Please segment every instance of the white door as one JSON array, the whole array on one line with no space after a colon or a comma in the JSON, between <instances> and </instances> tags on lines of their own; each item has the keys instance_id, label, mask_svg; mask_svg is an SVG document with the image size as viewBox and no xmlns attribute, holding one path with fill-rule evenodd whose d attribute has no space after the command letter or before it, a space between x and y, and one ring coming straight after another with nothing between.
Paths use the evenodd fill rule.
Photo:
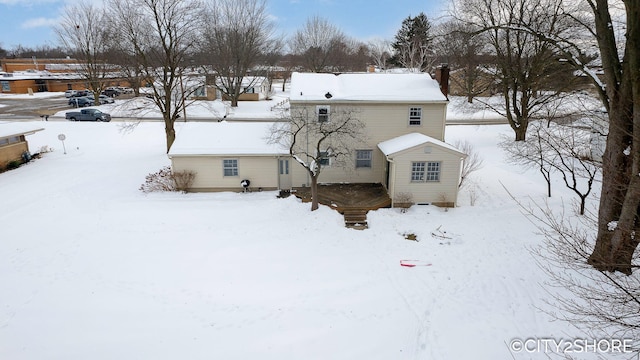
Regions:
<instances>
[{"instance_id":1,"label":"white door","mask_svg":"<svg viewBox=\"0 0 640 360\"><path fill-rule=\"evenodd\" d=\"M278 159L279 177L279 188L282 190L287 190L291 189L292 182L290 172L290 163L289 159Z\"/></svg>"}]
</instances>

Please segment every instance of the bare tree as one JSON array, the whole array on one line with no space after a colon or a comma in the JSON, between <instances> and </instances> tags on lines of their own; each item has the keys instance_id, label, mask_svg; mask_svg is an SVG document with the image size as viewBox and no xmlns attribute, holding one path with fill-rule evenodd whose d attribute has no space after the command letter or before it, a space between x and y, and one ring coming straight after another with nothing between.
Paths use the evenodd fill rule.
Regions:
<instances>
[{"instance_id":1,"label":"bare tree","mask_svg":"<svg viewBox=\"0 0 640 360\"><path fill-rule=\"evenodd\" d=\"M488 90L493 86L493 77L487 82L488 72L481 68L482 63L488 42L483 32L478 32L476 27L472 25L463 23L455 20L452 20L447 22L439 24L435 27L435 31L434 46L440 58L452 68L457 70L461 75L449 78L451 82L461 88L469 103L472 103L474 98Z\"/></svg>"},{"instance_id":2,"label":"bare tree","mask_svg":"<svg viewBox=\"0 0 640 360\"><path fill-rule=\"evenodd\" d=\"M167 153L175 139L174 123L183 111L187 104L183 77L187 69L187 61L194 48L197 29L201 26L199 12L201 7L196 1L170 0L114 0L110 5L112 19L115 23L111 26L121 32L120 39L127 42L124 48L135 60L142 74L142 78L149 83L153 92L153 101L162 114L165 125Z\"/></svg>"},{"instance_id":3,"label":"bare tree","mask_svg":"<svg viewBox=\"0 0 640 360\"><path fill-rule=\"evenodd\" d=\"M603 169L603 183L598 216L598 237L588 262L600 271L619 271L629 275L636 265L632 264L633 257L640 243L640 239L637 235L640 230L640 176L640 130L638 118L640 111L640 60L640 2L632 0L609 1L605 0L584 0L579 2L563 2L552 17L575 25L571 34L560 34L542 31L523 22L514 24L520 31L528 32L550 43L563 54L564 59L582 73L590 78L608 114L608 134L602 163ZM591 70L588 62L592 57L583 55L590 53L587 47L597 44L602 71L602 76ZM613 223L617 225L613 228L609 225Z\"/></svg>"},{"instance_id":4,"label":"bare tree","mask_svg":"<svg viewBox=\"0 0 640 360\"><path fill-rule=\"evenodd\" d=\"M569 322L577 327L592 339L610 338L628 341L624 348L626 359L639 351L638 344L630 342L640 337L640 277L618 274L607 271L596 271L588 264L593 246L594 234L592 230L597 227L597 211L587 210L584 216L575 217L568 213L554 211L541 204L526 205L513 198L519 204L525 216L533 222L545 239L544 244L531 250L539 261L539 266L547 273L549 280L544 284L549 293L548 304L554 308L562 311L547 311L551 317ZM633 259L638 262L640 254L635 254ZM570 291L573 296L566 296L566 290ZM612 229L617 224L609 224Z\"/></svg>"},{"instance_id":5,"label":"bare tree","mask_svg":"<svg viewBox=\"0 0 640 360\"><path fill-rule=\"evenodd\" d=\"M390 40L378 39L370 40L368 44L369 50L369 55L373 62L379 69L384 70L387 68L389 59L391 58L392 50Z\"/></svg>"},{"instance_id":6,"label":"bare tree","mask_svg":"<svg viewBox=\"0 0 640 360\"><path fill-rule=\"evenodd\" d=\"M343 32L333 25L327 20L317 16L308 18L302 29L297 30L290 40L289 45L294 53L301 56L305 68L313 72L325 72L332 69L330 68L335 65L338 51L346 42L346 37Z\"/></svg>"},{"instance_id":7,"label":"bare tree","mask_svg":"<svg viewBox=\"0 0 640 360\"><path fill-rule=\"evenodd\" d=\"M20 45L18 45L10 49L4 49L4 51L0 45L0 58L5 58L9 57L18 58L29 58L34 57L38 58L59 59L63 59L70 55L69 50L64 48L60 46L52 47L47 45L43 45L37 46L33 48Z\"/></svg>"},{"instance_id":8,"label":"bare tree","mask_svg":"<svg viewBox=\"0 0 640 360\"><path fill-rule=\"evenodd\" d=\"M600 173L600 164L591 159L591 149L590 132L570 126L559 125L552 122L546 125L539 121L531 124L527 141L520 144L509 144L503 141L503 147L513 156L515 161L537 167L547 182L548 196L551 196L551 174L556 173L560 175L566 187L574 192L579 197L579 214L584 216L587 197L592 193L594 181Z\"/></svg>"},{"instance_id":9,"label":"bare tree","mask_svg":"<svg viewBox=\"0 0 640 360\"><path fill-rule=\"evenodd\" d=\"M134 53L126 50L127 42L125 41L114 41L111 48L109 49L107 57L108 61L116 66L116 71L119 80L122 80L128 84L133 90L135 97L140 96L140 87L143 86L143 73L141 67L137 62ZM116 32L113 36L118 36Z\"/></svg>"},{"instance_id":10,"label":"bare tree","mask_svg":"<svg viewBox=\"0 0 640 360\"><path fill-rule=\"evenodd\" d=\"M454 145L460 151L467 155L467 156L464 160L461 172L459 188L462 188L465 183L465 180L467 180L471 174L481 169L483 165L483 160L478 152L474 148L470 142L466 140L457 140Z\"/></svg>"},{"instance_id":11,"label":"bare tree","mask_svg":"<svg viewBox=\"0 0 640 360\"><path fill-rule=\"evenodd\" d=\"M331 105L331 111L321 121L313 110L308 107L292 109L290 116L286 121L274 124L270 136L270 142L280 144L287 147L292 158L307 170L310 180L310 186L312 199L311 210L318 210L318 179L324 166L331 164L331 166L345 167L353 158L355 150L362 140L364 133L364 123L358 119L356 111L349 108L339 108Z\"/></svg>"},{"instance_id":12,"label":"bare tree","mask_svg":"<svg viewBox=\"0 0 640 360\"><path fill-rule=\"evenodd\" d=\"M554 154L547 152L544 146L542 139L541 129L538 123L533 128L528 130L531 133L526 141L515 142L510 139L505 139L499 144L510 156L509 161L515 164L533 167L538 170L546 181L548 198L552 196L552 185L551 176L554 168L551 164L556 163Z\"/></svg>"},{"instance_id":13,"label":"bare tree","mask_svg":"<svg viewBox=\"0 0 640 360\"><path fill-rule=\"evenodd\" d=\"M603 184L598 217L598 235L594 249L588 261L599 270L620 271L626 274L631 274L633 256L640 242L640 203L640 135L640 60L640 2L632 0L623 0L626 28L624 35L617 38L616 28L612 26L611 6L607 0L586 0L587 4L592 11L595 26L587 29L594 29L603 66L604 76L604 83L593 77L594 83L600 85L598 88L604 105L609 112L609 126L606 147L603 157ZM620 53L619 43L624 44L624 52ZM612 222L616 222L616 227L611 229Z\"/></svg>"},{"instance_id":14,"label":"bare tree","mask_svg":"<svg viewBox=\"0 0 640 360\"><path fill-rule=\"evenodd\" d=\"M93 4L88 2L81 2L73 5L69 5L64 8L60 23L54 29L62 45L79 60L80 69L79 73L87 83L94 95L95 103L99 104L98 98L106 83L113 75L115 68L107 62L107 51L111 43L109 28L104 26L107 21L104 11Z\"/></svg>"},{"instance_id":15,"label":"bare tree","mask_svg":"<svg viewBox=\"0 0 640 360\"><path fill-rule=\"evenodd\" d=\"M556 34L562 33L567 25L552 12L559 7L563 0L546 0L533 3L527 0L461 0L458 17L469 25L481 30L489 40L495 60L494 74L498 80L503 98L503 106L492 108L506 117L515 134L515 141L523 141L526 137L528 124L542 106L565 89L550 89L550 80L566 71L560 64L561 56L556 49L549 41L520 30L515 24L525 23L541 32Z\"/></svg>"},{"instance_id":16,"label":"bare tree","mask_svg":"<svg viewBox=\"0 0 640 360\"><path fill-rule=\"evenodd\" d=\"M274 26L267 12L265 0L208 0L202 35L201 50L208 60L204 62L205 69L210 69L216 78L215 85L220 91L230 99L232 107L238 107L238 98L246 89L252 87L252 82L243 84L243 80L249 70L257 64L263 54L267 54L277 49L278 42L273 38Z\"/></svg>"}]
</instances>

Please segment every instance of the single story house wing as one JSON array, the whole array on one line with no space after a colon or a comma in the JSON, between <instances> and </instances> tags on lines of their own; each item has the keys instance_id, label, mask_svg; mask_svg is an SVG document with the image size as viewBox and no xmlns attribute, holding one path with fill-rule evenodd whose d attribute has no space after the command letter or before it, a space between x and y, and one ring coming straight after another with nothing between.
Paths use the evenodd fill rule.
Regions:
<instances>
[{"instance_id":1,"label":"single story house wing","mask_svg":"<svg viewBox=\"0 0 640 360\"><path fill-rule=\"evenodd\" d=\"M291 188L290 171L290 157L287 149L277 144L269 143L268 138L273 122L228 122L224 121L215 123L185 123L177 133L176 138L168 154L174 172L187 171L193 171L197 174L190 190L197 191L236 191L244 189L240 183L244 180L250 180L250 188L267 190L286 189Z\"/></svg>"},{"instance_id":2,"label":"single story house wing","mask_svg":"<svg viewBox=\"0 0 640 360\"><path fill-rule=\"evenodd\" d=\"M388 165L388 177L387 186L389 194L395 203L404 201L419 204L431 204L443 206L456 206L458 190L463 162L466 155L454 147L444 142L420 133L410 133L378 143L378 147L386 158Z\"/></svg>"}]
</instances>

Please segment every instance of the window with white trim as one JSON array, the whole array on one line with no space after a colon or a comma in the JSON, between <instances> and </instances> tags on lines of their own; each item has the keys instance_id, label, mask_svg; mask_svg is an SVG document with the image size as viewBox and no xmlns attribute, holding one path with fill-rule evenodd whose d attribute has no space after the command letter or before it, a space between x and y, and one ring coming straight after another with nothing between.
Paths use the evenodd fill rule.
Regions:
<instances>
[{"instance_id":1,"label":"window with white trim","mask_svg":"<svg viewBox=\"0 0 640 360\"><path fill-rule=\"evenodd\" d=\"M426 179L424 179L428 182L439 182L440 180L440 173L441 163L439 162L428 162L427 164L426 175Z\"/></svg>"},{"instance_id":2,"label":"window with white trim","mask_svg":"<svg viewBox=\"0 0 640 360\"><path fill-rule=\"evenodd\" d=\"M411 181L414 182L420 182L424 181L425 170L426 164L425 162L413 162L412 165Z\"/></svg>"},{"instance_id":3,"label":"window with white trim","mask_svg":"<svg viewBox=\"0 0 640 360\"><path fill-rule=\"evenodd\" d=\"M441 162L412 162L411 182L440 182Z\"/></svg>"},{"instance_id":4,"label":"window with white trim","mask_svg":"<svg viewBox=\"0 0 640 360\"><path fill-rule=\"evenodd\" d=\"M236 159L223 159L223 176L238 176L238 160Z\"/></svg>"},{"instance_id":5,"label":"window with white trim","mask_svg":"<svg viewBox=\"0 0 640 360\"><path fill-rule=\"evenodd\" d=\"M316 106L316 110L317 120L319 122L328 122L330 117L330 107L327 105L318 105L320 106Z\"/></svg>"},{"instance_id":6,"label":"window with white trim","mask_svg":"<svg viewBox=\"0 0 640 360\"><path fill-rule=\"evenodd\" d=\"M324 166L330 166L331 164L331 159L329 155L330 154L329 151L323 151L319 153L318 160L319 165Z\"/></svg>"},{"instance_id":7,"label":"window with white trim","mask_svg":"<svg viewBox=\"0 0 640 360\"><path fill-rule=\"evenodd\" d=\"M356 168L371 168L372 166L372 150L356 150Z\"/></svg>"},{"instance_id":8,"label":"window with white trim","mask_svg":"<svg viewBox=\"0 0 640 360\"><path fill-rule=\"evenodd\" d=\"M420 107L410 107L409 112L409 125L417 126L421 125L422 115L422 108Z\"/></svg>"}]
</instances>

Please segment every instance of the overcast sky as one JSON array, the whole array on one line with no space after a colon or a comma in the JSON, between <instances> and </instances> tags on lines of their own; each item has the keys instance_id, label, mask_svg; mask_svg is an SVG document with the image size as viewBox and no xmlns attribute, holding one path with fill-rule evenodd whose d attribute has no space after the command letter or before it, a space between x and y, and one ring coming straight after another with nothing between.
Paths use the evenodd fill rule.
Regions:
<instances>
[{"instance_id":1,"label":"overcast sky","mask_svg":"<svg viewBox=\"0 0 640 360\"><path fill-rule=\"evenodd\" d=\"M441 10L448 1L424 0L267 0L269 11L274 18L281 33L290 34L301 26L311 16L318 15L325 18L338 27L349 36L365 41L375 37L391 39L399 28L403 19L424 12L431 19L441 16ZM0 46L8 50L18 45L33 47L44 45L57 46L57 40L52 30L52 25L56 24L59 19L62 8L69 2L62 0L0 0ZM76 1L94 1L92 0L72 0Z\"/></svg>"}]
</instances>

